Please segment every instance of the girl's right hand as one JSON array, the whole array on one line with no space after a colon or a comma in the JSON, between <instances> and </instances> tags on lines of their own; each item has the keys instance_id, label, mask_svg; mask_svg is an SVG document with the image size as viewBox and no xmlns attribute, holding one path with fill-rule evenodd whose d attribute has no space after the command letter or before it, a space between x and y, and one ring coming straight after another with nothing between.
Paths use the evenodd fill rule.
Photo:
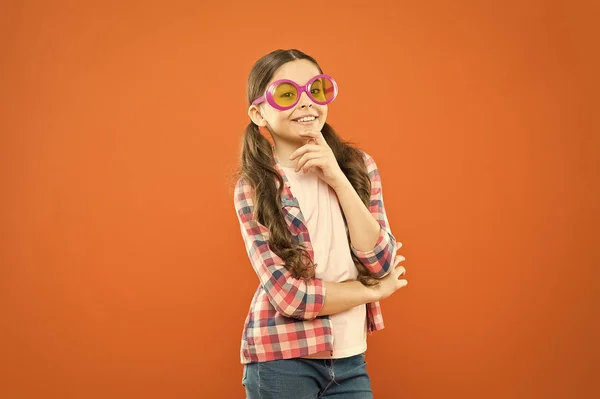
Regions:
<instances>
[{"instance_id":1,"label":"girl's right hand","mask_svg":"<svg viewBox=\"0 0 600 399\"><path fill-rule=\"evenodd\" d=\"M386 298L390 296L399 289L406 286L409 282L405 279L400 279L401 276L404 276L406 269L402 266L398 266L401 261L405 260L404 256L396 255L392 271L388 275L384 277L380 280L380 284L372 287L375 292L376 300L381 300Z\"/></svg>"}]
</instances>

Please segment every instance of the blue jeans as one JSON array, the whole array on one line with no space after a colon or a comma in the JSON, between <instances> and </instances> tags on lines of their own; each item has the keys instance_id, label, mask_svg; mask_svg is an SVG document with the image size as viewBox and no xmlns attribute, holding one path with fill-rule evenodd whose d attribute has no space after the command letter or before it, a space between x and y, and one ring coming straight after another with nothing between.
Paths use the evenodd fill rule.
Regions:
<instances>
[{"instance_id":1,"label":"blue jeans","mask_svg":"<svg viewBox=\"0 0 600 399\"><path fill-rule=\"evenodd\" d=\"M328 398L351 399L373 399L369 376L367 372L363 353L352 357L337 359L314 359L298 358L246 364L244 367L242 383L245 387L247 399L303 399Z\"/></svg>"}]
</instances>

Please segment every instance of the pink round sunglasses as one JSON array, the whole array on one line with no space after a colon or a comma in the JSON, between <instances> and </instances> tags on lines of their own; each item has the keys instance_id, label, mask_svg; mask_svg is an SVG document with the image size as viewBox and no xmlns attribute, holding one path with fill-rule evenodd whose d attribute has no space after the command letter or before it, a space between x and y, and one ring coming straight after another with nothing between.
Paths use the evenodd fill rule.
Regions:
<instances>
[{"instance_id":1,"label":"pink round sunglasses","mask_svg":"<svg viewBox=\"0 0 600 399\"><path fill-rule=\"evenodd\" d=\"M271 106L279 110L286 110L292 108L298 103L302 93L305 92L312 101L317 104L322 105L328 104L334 100L338 93L338 87L336 82L331 76L324 74L319 74L308 81L305 85L301 86L289 79L283 79L275 81L268 85L265 94L253 101L251 105L256 105L260 104L266 100Z\"/></svg>"}]
</instances>

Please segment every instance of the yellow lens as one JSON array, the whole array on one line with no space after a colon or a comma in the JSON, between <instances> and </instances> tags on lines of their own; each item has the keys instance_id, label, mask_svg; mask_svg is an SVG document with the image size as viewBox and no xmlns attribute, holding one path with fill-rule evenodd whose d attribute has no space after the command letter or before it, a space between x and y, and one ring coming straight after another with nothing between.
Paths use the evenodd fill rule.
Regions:
<instances>
[{"instance_id":1,"label":"yellow lens","mask_svg":"<svg viewBox=\"0 0 600 399\"><path fill-rule=\"evenodd\" d=\"M334 87L332 81L326 78L319 78L313 82L310 88L311 94L315 101L321 102L325 102L333 97L334 91Z\"/></svg>"},{"instance_id":2,"label":"yellow lens","mask_svg":"<svg viewBox=\"0 0 600 399\"><path fill-rule=\"evenodd\" d=\"M296 88L292 84L288 83L282 83L277 86L273 94L273 99L277 105L285 107L293 105L296 102L298 94Z\"/></svg>"}]
</instances>

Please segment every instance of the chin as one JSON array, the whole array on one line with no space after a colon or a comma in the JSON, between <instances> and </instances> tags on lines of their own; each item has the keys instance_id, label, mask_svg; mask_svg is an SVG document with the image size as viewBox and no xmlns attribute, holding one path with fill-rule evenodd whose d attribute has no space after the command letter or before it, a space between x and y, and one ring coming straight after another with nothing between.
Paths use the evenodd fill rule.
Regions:
<instances>
[{"instance_id":1,"label":"chin","mask_svg":"<svg viewBox=\"0 0 600 399\"><path fill-rule=\"evenodd\" d=\"M307 124L302 124L295 122L291 122L290 125L290 131L295 132L299 132L304 131L308 129L314 130L321 131L323 127L325 122L324 122L316 121L318 122Z\"/></svg>"}]
</instances>

